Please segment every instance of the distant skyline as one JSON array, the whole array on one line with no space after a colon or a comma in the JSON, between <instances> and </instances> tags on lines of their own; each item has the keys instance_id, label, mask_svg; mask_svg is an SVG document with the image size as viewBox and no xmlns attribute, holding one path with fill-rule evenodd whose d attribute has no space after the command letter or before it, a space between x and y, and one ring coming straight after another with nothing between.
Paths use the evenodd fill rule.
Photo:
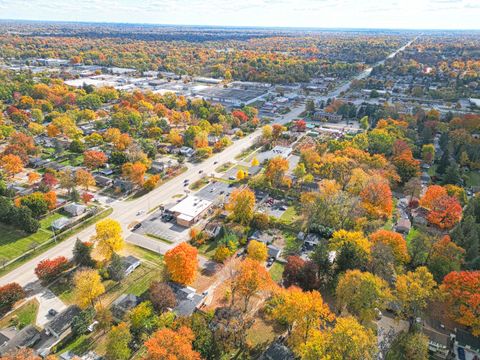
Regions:
<instances>
[{"instance_id":1,"label":"distant skyline","mask_svg":"<svg viewBox=\"0 0 480 360\"><path fill-rule=\"evenodd\" d=\"M73 0L0 0L0 15L1 19L55 21L108 22L189 25L247 26L278 27L354 28L415 29L480 29L480 0L236 0Z\"/></svg>"}]
</instances>

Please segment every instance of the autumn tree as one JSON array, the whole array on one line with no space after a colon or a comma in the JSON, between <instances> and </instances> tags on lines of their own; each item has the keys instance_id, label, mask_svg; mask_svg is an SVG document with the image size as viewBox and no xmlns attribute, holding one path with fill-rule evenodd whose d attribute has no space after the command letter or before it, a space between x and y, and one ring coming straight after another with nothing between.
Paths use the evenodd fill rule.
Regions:
<instances>
[{"instance_id":1,"label":"autumn tree","mask_svg":"<svg viewBox=\"0 0 480 360\"><path fill-rule=\"evenodd\" d=\"M124 245L124 240L122 236L122 230L120 224L115 220L109 218L99 221L96 225L96 233L93 237L93 240L96 242L99 253L107 260L111 258L113 253L118 251L122 249Z\"/></svg>"},{"instance_id":2,"label":"autumn tree","mask_svg":"<svg viewBox=\"0 0 480 360\"><path fill-rule=\"evenodd\" d=\"M339 250L344 244L348 243L361 250L366 254L370 254L371 243L369 241L362 232L358 231L353 231L339 230L334 232L329 242L329 247L331 251Z\"/></svg>"},{"instance_id":3,"label":"autumn tree","mask_svg":"<svg viewBox=\"0 0 480 360\"><path fill-rule=\"evenodd\" d=\"M401 179L402 183L405 183L415 176L418 176L420 168L419 166L420 162L413 158L412 151L408 148L400 154L396 156L392 159L392 163L394 164Z\"/></svg>"},{"instance_id":4,"label":"autumn tree","mask_svg":"<svg viewBox=\"0 0 480 360\"><path fill-rule=\"evenodd\" d=\"M392 214L393 210L393 203L391 190L389 184L383 179L378 179L374 178L369 182L361 192L360 195L362 201L362 205L367 215L373 218L377 218L379 217L385 219L389 218Z\"/></svg>"},{"instance_id":5,"label":"autumn tree","mask_svg":"<svg viewBox=\"0 0 480 360\"><path fill-rule=\"evenodd\" d=\"M78 306L84 309L90 306L94 306L97 298L105 292L105 289L100 276L97 270L91 269L79 269L75 274L73 279L75 291L75 298Z\"/></svg>"},{"instance_id":6,"label":"autumn tree","mask_svg":"<svg viewBox=\"0 0 480 360\"><path fill-rule=\"evenodd\" d=\"M289 165L288 160L280 156L276 156L269 160L265 172L265 176L272 185L277 187L283 185L286 172L288 171Z\"/></svg>"},{"instance_id":7,"label":"autumn tree","mask_svg":"<svg viewBox=\"0 0 480 360\"><path fill-rule=\"evenodd\" d=\"M38 263L35 269L35 273L40 280L48 282L52 280L69 267L69 263L67 258L62 256L52 259L45 259Z\"/></svg>"},{"instance_id":8,"label":"autumn tree","mask_svg":"<svg viewBox=\"0 0 480 360\"><path fill-rule=\"evenodd\" d=\"M436 201L439 199L448 195L446 189L443 187L439 185L430 185L432 186L428 186L427 190L426 190L424 195L420 198L420 205L428 209L431 209Z\"/></svg>"},{"instance_id":9,"label":"autumn tree","mask_svg":"<svg viewBox=\"0 0 480 360\"><path fill-rule=\"evenodd\" d=\"M78 169L75 174L75 176L76 184L83 187L87 192L91 186L95 186L96 182L94 177L88 170L82 169Z\"/></svg>"},{"instance_id":10,"label":"autumn tree","mask_svg":"<svg viewBox=\"0 0 480 360\"><path fill-rule=\"evenodd\" d=\"M252 220L254 212L255 202L255 196L252 190L251 191L248 187L244 188L239 188L232 191L228 204L226 206L227 210L231 211L234 221L246 225Z\"/></svg>"},{"instance_id":11,"label":"autumn tree","mask_svg":"<svg viewBox=\"0 0 480 360\"><path fill-rule=\"evenodd\" d=\"M200 360L201 358L200 354L192 348L192 343L195 339L193 332L188 327L182 326L176 330L165 328L158 331L148 340L144 344L147 350L147 354L143 359L168 360L176 359L181 360Z\"/></svg>"},{"instance_id":12,"label":"autumn tree","mask_svg":"<svg viewBox=\"0 0 480 360\"><path fill-rule=\"evenodd\" d=\"M362 272L358 270L349 270L339 280L336 291L337 302L340 308L345 308L349 313L355 315L364 324L368 324L376 318L376 309L384 309L388 301L392 299L388 284L382 279L368 272Z\"/></svg>"},{"instance_id":13,"label":"autumn tree","mask_svg":"<svg viewBox=\"0 0 480 360\"><path fill-rule=\"evenodd\" d=\"M197 254L198 252L196 248L184 242L171 249L165 254L165 263L172 280L181 284L189 285L195 280L198 264Z\"/></svg>"},{"instance_id":14,"label":"autumn tree","mask_svg":"<svg viewBox=\"0 0 480 360\"><path fill-rule=\"evenodd\" d=\"M247 250L247 254L249 258L260 262L263 262L267 260L268 254L267 246L263 243L255 240L251 240L248 245Z\"/></svg>"},{"instance_id":15,"label":"autumn tree","mask_svg":"<svg viewBox=\"0 0 480 360\"><path fill-rule=\"evenodd\" d=\"M336 318L330 310L328 306L323 300L321 295L317 290L304 292L299 288L294 286L287 289L283 289L270 300L272 318L280 322L288 325L288 330L290 334L289 342L294 348L298 348L307 342L316 331L325 329L327 323L331 322Z\"/></svg>"},{"instance_id":16,"label":"autumn tree","mask_svg":"<svg viewBox=\"0 0 480 360\"><path fill-rule=\"evenodd\" d=\"M429 355L428 346L429 344L428 337L422 333L418 331L412 332L400 332L394 340L390 348L386 354L386 360L425 360L429 359Z\"/></svg>"},{"instance_id":17,"label":"autumn tree","mask_svg":"<svg viewBox=\"0 0 480 360\"><path fill-rule=\"evenodd\" d=\"M138 186L142 186L144 183L145 179L145 175L147 168L144 163L138 162L134 162L136 163L127 163L122 166L122 176Z\"/></svg>"},{"instance_id":18,"label":"autumn tree","mask_svg":"<svg viewBox=\"0 0 480 360\"><path fill-rule=\"evenodd\" d=\"M26 294L22 287L17 283L9 283L0 287L0 315L2 315L11 310L11 309L16 302L24 298Z\"/></svg>"},{"instance_id":19,"label":"autumn tree","mask_svg":"<svg viewBox=\"0 0 480 360\"><path fill-rule=\"evenodd\" d=\"M88 150L83 153L84 157L84 165L92 170L96 169L103 166L107 161L108 160L106 155L101 151L92 150Z\"/></svg>"},{"instance_id":20,"label":"autumn tree","mask_svg":"<svg viewBox=\"0 0 480 360\"><path fill-rule=\"evenodd\" d=\"M369 238L373 246L380 243L390 248L395 259L398 264L406 264L409 260L409 256L407 248L407 244L405 240L402 235L396 232L387 230L380 229L370 235Z\"/></svg>"},{"instance_id":21,"label":"autumn tree","mask_svg":"<svg viewBox=\"0 0 480 360\"><path fill-rule=\"evenodd\" d=\"M3 156L0 161L0 165L7 175L11 177L19 173L23 170L23 163L20 157L16 155L10 154Z\"/></svg>"},{"instance_id":22,"label":"autumn tree","mask_svg":"<svg viewBox=\"0 0 480 360\"><path fill-rule=\"evenodd\" d=\"M229 281L231 305L236 307L238 299L243 302L243 311L247 312L250 300L255 295L261 292L270 290L272 286L272 281L270 275L263 265L254 260L247 258L238 265L234 270Z\"/></svg>"},{"instance_id":23,"label":"autumn tree","mask_svg":"<svg viewBox=\"0 0 480 360\"><path fill-rule=\"evenodd\" d=\"M450 229L460 221L462 216L462 208L458 201L455 197L449 196L448 195L436 199L432 201L430 211L427 216L427 220L431 223L437 226L442 229Z\"/></svg>"},{"instance_id":24,"label":"autumn tree","mask_svg":"<svg viewBox=\"0 0 480 360\"><path fill-rule=\"evenodd\" d=\"M172 309L176 306L177 302L175 295L172 289L168 284L159 281L155 281L151 283L148 293L149 298L155 310L159 313L163 313L168 309Z\"/></svg>"},{"instance_id":25,"label":"autumn tree","mask_svg":"<svg viewBox=\"0 0 480 360\"><path fill-rule=\"evenodd\" d=\"M446 303L449 307L451 316L458 322L463 325L470 327L474 336L480 336L480 271L461 271L459 272L452 272L445 277L440 288Z\"/></svg>"},{"instance_id":26,"label":"autumn tree","mask_svg":"<svg viewBox=\"0 0 480 360\"><path fill-rule=\"evenodd\" d=\"M427 266L432 273L436 281L441 282L444 277L449 273L453 271L459 271L463 262L465 251L463 248L452 242L450 236L446 235L441 238L441 239L434 243L431 249L430 255L427 260Z\"/></svg>"},{"instance_id":27,"label":"autumn tree","mask_svg":"<svg viewBox=\"0 0 480 360\"><path fill-rule=\"evenodd\" d=\"M425 162L431 164L435 158L435 148L433 144L426 144L422 146L422 157Z\"/></svg>"},{"instance_id":28,"label":"autumn tree","mask_svg":"<svg viewBox=\"0 0 480 360\"><path fill-rule=\"evenodd\" d=\"M298 256L288 256L287 259L282 276L283 280L283 286L288 287L298 284L301 280L302 272L305 264L305 260L304 260Z\"/></svg>"},{"instance_id":29,"label":"autumn tree","mask_svg":"<svg viewBox=\"0 0 480 360\"><path fill-rule=\"evenodd\" d=\"M395 295L401 306L401 314L408 319L413 319L419 316L426 307L429 300L431 300L435 293L436 283L431 274L426 267L420 266L413 272L410 271L397 277L395 288Z\"/></svg>"},{"instance_id":30,"label":"autumn tree","mask_svg":"<svg viewBox=\"0 0 480 360\"><path fill-rule=\"evenodd\" d=\"M113 326L109 332L107 338L106 351L105 358L108 360L126 360L130 359L131 355L131 350L129 346L132 339L129 329L128 324L123 322L117 326Z\"/></svg>"},{"instance_id":31,"label":"autumn tree","mask_svg":"<svg viewBox=\"0 0 480 360\"><path fill-rule=\"evenodd\" d=\"M354 360L358 359L367 360L372 360L376 358L376 354L378 350L376 337L372 330L364 327L353 317L342 317L337 319L335 325L331 330L323 331L315 331L311 337L305 344L300 347L299 351L301 360L315 360L320 359L343 360Z\"/></svg>"}]
</instances>

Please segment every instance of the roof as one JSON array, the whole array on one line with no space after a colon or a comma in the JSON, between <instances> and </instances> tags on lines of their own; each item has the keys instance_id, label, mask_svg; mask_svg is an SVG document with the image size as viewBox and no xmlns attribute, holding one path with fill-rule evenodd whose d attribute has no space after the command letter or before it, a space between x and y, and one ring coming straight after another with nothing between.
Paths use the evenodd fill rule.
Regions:
<instances>
[{"instance_id":1,"label":"roof","mask_svg":"<svg viewBox=\"0 0 480 360\"><path fill-rule=\"evenodd\" d=\"M277 342L273 342L268 348L265 352L261 355L260 360L294 360L295 358L292 352L289 348L282 344Z\"/></svg>"},{"instance_id":2,"label":"roof","mask_svg":"<svg viewBox=\"0 0 480 360\"><path fill-rule=\"evenodd\" d=\"M36 342L40 339L40 333L38 329L32 325L28 325L20 331L5 344L2 346L0 346L0 354L4 354L8 352L19 348L30 347Z\"/></svg>"},{"instance_id":3,"label":"roof","mask_svg":"<svg viewBox=\"0 0 480 360\"><path fill-rule=\"evenodd\" d=\"M268 255L271 257L278 257L281 252L281 249L273 245L269 245L267 246L268 250Z\"/></svg>"},{"instance_id":4,"label":"roof","mask_svg":"<svg viewBox=\"0 0 480 360\"><path fill-rule=\"evenodd\" d=\"M169 210L172 212L177 213L181 215L187 219L191 216L190 220L196 217L211 206L213 202L203 199L196 196L188 196Z\"/></svg>"},{"instance_id":5,"label":"roof","mask_svg":"<svg viewBox=\"0 0 480 360\"><path fill-rule=\"evenodd\" d=\"M78 306L72 305L67 308L63 311L54 317L47 325L48 329L59 335L63 333L69 329L74 317L78 315L81 311Z\"/></svg>"},{"instance_id":6,"label":"roof","mask_svg":"<svg viewBox=\"0 0 480 360\"><path fill-rule=\"evenodd\" d=\"M137 258L133 256L129 255L130 256L123 257L122 260L123 265L127 268L130 266L140 263L140 260Z\"/></svg>"},{"instance_id":7,"label":"roof","mask_svg":"<svg viewBox=\"0 0 480 360\"><path fill-rule=\"evenodd\" d=\"M199 305L204 301L205 295L201 294L197 294L195 289L191 287L187 286L183 286L179 284L171 282L169 285L174 292L177 300L177 304L173 311L180 316L188 316L192 314Z\"/></svg>"},{"instance_id":8,"label":"roof","mask_svg":"<svg viewBox=\"0 0 480 360\"><path fill-rule=\"evenodd\" d=\"M69 219L66 217L62 217L52 222L51 227L59 230L63 228L70 223L70 219Z\"/></svg>"},{"instance_id":9,"label":"roof","mask_svg":"<svg viewBox=\"0 0 480 360\"><path fill-rule=\"evenodd\" d=\"M86 210L86 206L74 203L70 204L69 204L64 207L64 210L70 213L73 213L82 212Z\"/></svg>"},{"instance_id":10,"label":"roof","mask_svg":"<svg viewBox=\"0 0 480 360\"><path fill-rule=\"evenodd\" d=\"M476 337L469 332L457 328L456 331L456 341L462 346L468 346L473 350L474 350L479 353L480 353L480 337Z\"/></svg>"}]
</instances>

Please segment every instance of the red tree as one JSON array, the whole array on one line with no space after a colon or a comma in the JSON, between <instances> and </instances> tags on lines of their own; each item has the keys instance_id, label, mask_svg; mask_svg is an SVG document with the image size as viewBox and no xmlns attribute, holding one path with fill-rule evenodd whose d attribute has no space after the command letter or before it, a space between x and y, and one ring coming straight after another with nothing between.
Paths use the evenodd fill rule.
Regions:
<instances>
[{"instance_id":1,"label":"red tree","mask_svg":"<svg viewBox=\"0 0 480 360\"><path fill-rule=\"evenodd\" d=\"M91 150L89 150L84 152L84 165L91 169L95 169L100 167L104 165L107 161L107 156L101 151Z\"/></svg>"},{"instance_id":2,"label":"red tree","mask_svg":"<svg viewBox=\"0 0 480 360\"><path fill-rule=\"evenodd\" d=\"M461 220L462 214L462 208L458 201L455 197L447 196L443 196L432 201L430 211L426 219L431 223L438 226L442 229L450 229Z\"/></svg>"},{"instance_id":3,"label":"red tree","mask_svg":"<svg viewBox=\"0 0 480 360\"><path fill-rule=\"evenodd\" d=\"M62 256L52 259L46 259L42 261L37 265L35 269L35 273L39 279L43 281L47 281L47 282L52 280L62 272L66 270L69 266L68 259Z\"/></svg>"},{"instance_id":4,"label":"red tree","mask_svg":"<svg viewBox=\"0 0 480 360\"><path fill-rule=\"evenodd\" d=\"M0 314L2 314L9 311L16 302L20 300L26 296L25 292L21 286L17 283L10 283L0 287Z\"/></svg>"},{"instance_id":5,"label":"red tree","mask_svg":"<svg viewBox=\"0 0 480 360\"><path fill-rule=\"evenodd\" d=\"M283 281L285 288L290 286L298 283L300 279L300 276L305 265L305 261L297 256L289 256L287 259L287 263L285 266L283 273Z\"/></svg>"}]
</instances>

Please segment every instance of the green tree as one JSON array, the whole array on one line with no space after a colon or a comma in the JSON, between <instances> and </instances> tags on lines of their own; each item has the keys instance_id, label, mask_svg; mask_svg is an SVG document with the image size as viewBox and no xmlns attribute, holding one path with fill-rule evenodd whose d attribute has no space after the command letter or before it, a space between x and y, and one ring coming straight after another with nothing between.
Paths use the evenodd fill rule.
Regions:
<instances>
[{"instance_id":1,"label":"green tree","mask_svg":"<svg viewBox=\"0 0 480 360\"><path fill-rule=\"evenodd\" d=\"M130 359L131 351L129 345L132 339L127 323L123 322L117 326L113 326L107 337L106 351L105 358L108 360L126 360Z\"/></svg>"}]
</instances>

